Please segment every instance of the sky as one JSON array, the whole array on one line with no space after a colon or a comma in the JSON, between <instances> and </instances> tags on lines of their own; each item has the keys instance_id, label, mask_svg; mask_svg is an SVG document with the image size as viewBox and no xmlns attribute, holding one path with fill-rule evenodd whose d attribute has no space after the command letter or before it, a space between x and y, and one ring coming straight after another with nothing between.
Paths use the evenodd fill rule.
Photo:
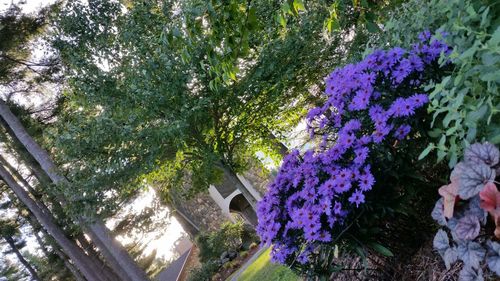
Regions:
<instances>
[{"instance_id":1,"label":"sky","mask_svg":"<svg viewBox=\"0 0 500 281\"><path fill-rule=\"evenodd\" d=\"M6 10L12 3L16 4L21 7L24 12L27 13L31 13L35 12L41 8L42 7L55 2L55 0L4 0L0 0L0 12L2 12Z\"/></svg>"},{"instance_id":2,"label":"sky","mask_svg":"<svg viewBox=\"0 0 500 281\"><path fill-rule=\"evenodd\" d=\"M154 250L156 250L158 259L166 261L176 258L176 254L174 247L176 242L187 235L183 230L179 222L173 217L169 215L170 210L164 206L158 206L158 199L153 188L149 187L148 189L143 191L136 199L129 204L114 218L110 219L107 223L108 227L113 228L117 224L119 219L124 217L128 214L139 214L148 207L157 206L155 213L151 219L160 227L146 233L136 230L124 236L117 237L120 242L127 244L137 241L146 246L143 255L146 256Z\"/></svg>"}]
</instances>

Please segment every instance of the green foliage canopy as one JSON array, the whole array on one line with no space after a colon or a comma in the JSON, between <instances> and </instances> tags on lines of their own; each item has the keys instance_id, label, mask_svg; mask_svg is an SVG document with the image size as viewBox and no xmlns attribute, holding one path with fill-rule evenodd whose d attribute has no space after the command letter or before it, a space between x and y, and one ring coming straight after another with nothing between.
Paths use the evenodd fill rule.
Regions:
<instances>
[{"instance_id":1,"label":"green foliage canopy","mask_svg":"<svg viewBox=\"0 0 500 281\"><path fill-rule=\"evenodd\" d=\"M65 95L66 101L64 111L53 130L51 140L58 149L59 161L70 164L69 174L77 188L65 190L87 202L106 200L111 192L114 201L117 195L128 196L142 179L164 182L165 192L189 178L195 193L220 180L220 167L225 166L236 172L244 170L250 157L259 150L278 158L276 142L282 139L282 134L294 126L303 115L309 104L314 103L321 85L317 83L325 74L325 70L343 61L351 46L365 32L356 28L361 12L347 7L338 22L339 28L328 36L324 36L324 21L329 16L331 3L309 1L300 15L289 18L285 31L275 17L283 5L277 1L202 1L194 0L180 3L174 1L130 3L123 4L107 1L91 1L88 5L76 2L69 3L58 13L53 43L60 53L66 66L69 87ZM341 1L346 8L352 1Z\"/></svg>"}]
</instances>

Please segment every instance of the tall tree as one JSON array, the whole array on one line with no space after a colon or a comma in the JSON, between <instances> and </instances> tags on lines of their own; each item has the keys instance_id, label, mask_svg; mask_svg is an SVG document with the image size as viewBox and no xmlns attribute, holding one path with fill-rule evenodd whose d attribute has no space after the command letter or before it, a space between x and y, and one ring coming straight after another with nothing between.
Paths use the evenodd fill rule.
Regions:
<instances>
[{"instance_id":1,"label":"tall tree","mask_svg":"<svg viewBox=\"0 0 500 281\"><path fill-rule=\"evenodd\" d=\"M85 218L78 219L86 228L92 240L98 247L110 265L122 280L148 280L146 274L137 265L114 237L110 233L109 229L105 226L103 222L98 219L95 221L89 221ZM8 125L10 130L39 164L55 185L70 185L69 181L63 176L58 173L58 169L48 153L38 145L28 133L17 117L13 115L8 106L4 102L0 100L0 116L3 120ZM71 201L66 201L66 204L71 204ZM62 197L61 200L68 200Z\"/></svg>"},{"instance_id":2,"label":"tall tree","mask_svg":"<svg viewBox=\"0 0 500 281\"><path fill-rule=\"evenodd\" d=\"M274 17L283 9L279 1L194 1L165 1L160 4L154 1L126 2L125 8L119 4L106 1L92 1L89 5L75 2L65 6L56 21L54 45L59 51L65 65L69 88L66 96L65 111L53 136L62 163L80 163L79 168L67 172L78 184L73 191L85 195L110 192L125 196L131 193L130 186L149 173L166 181L164 193L186 181L192 184L191 194L200 191L225 178L233 181L251 204L255 205L255 198L239 181L237 173L245 170L249 160L258 149L275 155L284 150L279 144L282 134L293 127L303 115L305 106L313 102L309 97L320 91L317 82L329 66L341 63L348 52L361 12L352 6L352 1L343 1L343 15L336 23L339 28L326 39L323 35L324 22L331 14L330 3L310 1L306 11L299 9L301 17L291 17L285 31Z\"/></svg>"},{"instance_id":3,"label":"tall tree","mask_svg":"<svg viewBox=\"0 0 500 281\"><path fill-rule=\"evenodd\" d=\"M64 232L57 226L50 214L45 213L28 194L17 182L2 164L0 166L0 177L5 184L14 192L19 200L31 211L38 221L51 235L64 250L82 273L87 280L100 280L104 281L110 279L105 279L100 271L101 269L95 266L81 250L71 241L66 237Z\"/></svg>"},{"instance_id":4,"label":"tall tree","mask_svg":"<svg viewBox=\"0 0 500 281\"><path fill-rule=\"evenodd\" d=\"M46 258L51 261L50 266L51 268L46 270L51 270L56 272L59 275L67 276L68 272L72 275L75 280L80 281L85 281L85 279L78 270L71 262L68 256L63 253L59 248L57 244L38 223L32 213L28 212L28 221L30 224L37 242L39 245ZM59 267L54 268L53 265L55 263L61 265L60 260L67 270L66 271ZM50 252L47 246L48 244L50 247Z\"/></svg>"},{"instance_id":5,"label":"tall tree","mask_svg":"<svg viewBox=\"0 0 500 281\"><path fill-rule=\"evenodd\" d=\"M30 73L38 77L35 82L43 81L47 73L40 71L40 66L51 66L46 69L49 75L57 71L57 65L45 63L41 64L36 64L29 62L26 58L30 55L29 48L25 48L32 35L40 31L45 24L44 17L35 20L21 14L19 9L13 6L9 13L1 15L0 20L9 27L0 30L6 39L0 47L2 52L0 59L9 64L2 64L2 86L11 90L9 93L17 92L17 87L10 87L11 85L30 84L26 74ZM90 223L85 219L81 218L78 222L90 225L87 229L93 241L101 250L101 252L115 272L119 275L122 280L147 280L144 273L133 261L126 252L112 236L101 221ZM42 158L40 166L55 185L68 184L63 177L58 175L55 169L55 165L50 162L50 156L44 151L33 151L33 146L28 146L27 150L39 163ZM22 128L24 134L19 140L23 145L27 144L23 141L29 136L24 128ZM8 132L15 135L15 130L19 129L8 126ZM59 196L58 201L69 201L63 196ZM15 73L19 75L6 75ZM39 145L36 148L40 149Z\"/></svg>"},{"instance_id":6,"label":"tall tree","mask_svg":"<svg viewBox=\"0 0 500 281\"><path fill-rule=\"evenodd\" d=\"M26 246L26 242L19 238L19 226L15 221L11 220L0 220L0 235L10 247L11 251L15 254L19 261L26 269L30 273L32 280L41 281L41 280L37 272L29 262L25 258L22 254L20 250Z\"/></svg>"}]
</instances>

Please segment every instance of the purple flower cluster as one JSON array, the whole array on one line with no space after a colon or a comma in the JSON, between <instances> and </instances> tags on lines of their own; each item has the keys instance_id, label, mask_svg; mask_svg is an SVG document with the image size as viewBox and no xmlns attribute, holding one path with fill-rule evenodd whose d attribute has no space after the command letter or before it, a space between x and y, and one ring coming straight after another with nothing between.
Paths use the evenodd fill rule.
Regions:
<instances>
[{"instance_id":1,"label":"purple flower cluster","mask_svg":"<svg viewBox=\"0 0 500 281\"><path fill-rule=\"evenodd\" d=\"M322 134L323 140L318 149L308 151L301 156L298 151L291 152L284 160L277 176L270 185L266 194L258 207L259 224L257 230L264 244L273 244L272 255L273 262L307 264L316 247L322 243L332 243L350 213L365 202L365 193L373 188L375 181L369 161L370 152L378 144L386 142L405 139L411 130L407 120L429 101L427 95L418 92L423 78L422 74L430 64L435 63L441 52L447 52L448 48L444 43L432 38L427 31L420 35L421 42L408 51L398 47L387 51L379 50L367 56L363 61L334 70L326 79L325 93L328 99L322 107L313 108L307 115L308 126L311 136ZM403 88L415 91L402 91Z\"/></svg>"}]
</instances>

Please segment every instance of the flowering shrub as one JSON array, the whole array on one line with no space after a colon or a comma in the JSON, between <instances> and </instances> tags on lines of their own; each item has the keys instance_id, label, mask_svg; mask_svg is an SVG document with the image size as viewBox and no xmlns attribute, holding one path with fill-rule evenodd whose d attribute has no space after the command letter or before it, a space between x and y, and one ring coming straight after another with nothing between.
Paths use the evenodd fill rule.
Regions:
<instances>
[{"instance_id":1,"label":"flowering shrub","mask_svg":"<svg viewBox=\"0 0 500 281\"><path fill-rule=\"evenodd\" d=\"M500 243L492 241L493 236L500 240L500 193L495 184L496 171L499 167L499 150L493 145L487 142L482 144L478 143L472 145L465 150L464 160L456 165L450 176L451 183L440 188L438 193L443 197L438 200L432 213L432 217L441 225L451 233L452 238L451 243L446 231L440 228L434 239L434 247L442 257L448 270L457 260L463 261L464 265L460 275L460 280L483 280L483 272L480 264L485 260L490 270L500 276ZM488 220L488 214L491 219L491 224Z\"/></svg>"},{"instance_id":2,"label":"flowering shrub","mask_svg":"<svg viewBox=\"0 0 500 281\"><path fill-rule=\"evenodd\" d=\"M259 224L257 230L264 244L273 244L272 261L308 269L323 262L319 250L326 245L337 245L342 236L362 213L358 212L365 202L367 192L373 188L376 182L371 163L375 163L374 154L380 147L387 146L391 147L408 138L417 114L424 114L423 107L428 101L427 95L421 88L422 83L439 78L438 72L429 70L439 69L437 60L441 53L450 51L443 42L431 38L429 31L419 35L420 42L408 51L401 48L394 48L388 51L378 50L369 55L363 61L334 70L326 79L326 101L323 106L312 109L307 115L308 127L312 137L322 135L322 141L317 149L308 151L301 156L298 151L294 151L285 158L277 176L258 207ZM378 249L390 254L388 250L378 244Z\"/></svg>"},{"instance_id":3,"label":"flowering shrub","mask_svg":"<svg viewBox=\"0 0 500 281\"><path fill-rule=\"evenodd\" d=\"M421 0L408 0L392 12L384 26L384 32L374 38L369 45L374 46L387 45L410 46L417 34L424 28L430 28L434 30L446 30L447 35L444 41L453 48L453 52L446 56L446 60L450 60L454 66L454 70L444 76L442 80L428 85L430 102L427 109L433 120L429 134L432 138L429 142L427 148L421 153L421 159L427 155L436 155L438 161L446 160L451 169L463 154L463 149L476 140L485 140L496 145L500 144L500 119L497 106L500 102L500 50L500 28L497 20L500 16L497 1L471 0L429 0L423 5Z\"/></svg>"}]
</instances>

